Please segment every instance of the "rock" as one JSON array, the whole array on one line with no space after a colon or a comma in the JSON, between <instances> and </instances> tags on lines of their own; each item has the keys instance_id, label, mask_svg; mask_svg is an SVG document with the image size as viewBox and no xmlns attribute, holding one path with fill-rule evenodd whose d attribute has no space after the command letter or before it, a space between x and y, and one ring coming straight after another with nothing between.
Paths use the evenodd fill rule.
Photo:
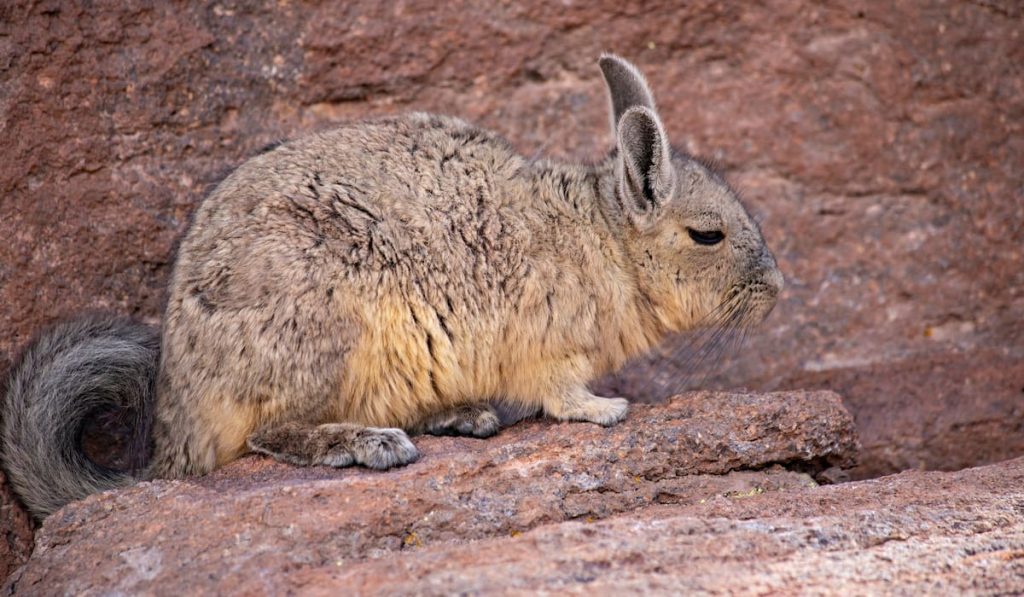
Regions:
<instances>
[{"instance_id":1,"label":"rock","mask_svg":"<svg viewBox=\"0 0 1024 597\"><path fill-rule=\"evenodd\" d=\"M1022 594L1024 582L1024 457L999 464L952 473L910 472L882 479L821 487L796 487L746 496L718 496L698 504L651 507L593 522L578 520L543 526L518 536L410 550L390 558L339 562L294 571L286 582L321 593L450 595L487 593L700 594Z\"/></svg>"},{"instance_id":2,"label":"rock","mask_svg":"<svg viewBox=\"0 0 1024 597\"><path fill-rule=\"evenodd\" d=\"M953 469L1024 455L1024 201L1024 77L1020 3L1004 0L969 3L910 0L881 7L865 2L675 3L491 3L380 2L175 5L130 0L87 5L53 1L0 4L0 238L0 378L18 349L44 324L85 309L108 309L157 323L176 242L198 202L228 171L269 143L317 130L339 120L418 109L456 114L504 133L524 152L591 161L608 150L606 106L594 57L609 48L637 62L650 78L667 126L679 147L715 160L746 197L788 279L776 312L742 349L694 370L674 344L599 385L641 400L660 400L686 387L770 390L810 387L840 391L865 443L860 467L849 473L860 479L910 468ZM4 501L13 526L23 513Z\"/></svg>"},{"instance_id":3,"label":"rock","mask_svg":"<svg viewBox=\"0 0 1024 597\"><path fill-rule=\"evenodd\" d=\"M594 57L610 48L638 62L651 79L667 126L681 147L716 160L744 193L789 281L777 311L738 354L714 361L704 388L790 389L810 386L840 390L862 429L866 447L861 477L912 467L953 468L1024 454L1020 404L1024 355L1024 203L1020 199L1024 162L1024 48L1018 2L948 3L914 0L891 6L838 2L810 7L794 0L752 3L667 2L631 7L608 1L574 4L465 2L441 5L421 0L394 6L361 0L340 5L295 3L170 6L131 0L88 7L62 2L7 3L0 10L0 129L7 142L0 148L0 328L0 375L35 330L61 316L87 309L108 309L156 322L175 246L195 205L225 173L262 147L345 119L417 109L457 114L504 133L524 152L591 160L608 150L606 103ZM660 399L688 386L684 356L668 349L609 382L635 398ZM942 404L942 416L916 416ZM996 377L964 374L995 369Z\"/></svg>"},{"instance_id":4,"label":"rock","mask_svg":"<svg viewBox=\"0 0 1024 597\"><path fill-rule=\"evenodd\" d=\"M156 481L94 496L61 509L46 520L36 538L37 548L27 565L11 578L8 588L20 593L147 592L281 592L297 586L290 580L311 570L375 558L391 558L403 551L491 537L516 536L543 525L573 520L596 520L657 504L691 504L720 495L738 497L815 484L806 473L786 471L779 464L813 472L830 467L849 467L855 462L857 443L850 418L837 395L827 392L789 392L774 394L686 394L660 406L638 405L624 423L608 429L593 425L527 421L507 429L493 439L417 438L422 457L413 465L383 473L362 469L296 468L255 457L246 458L205 477L180 481Z\"/></svg>"},{"instance_id":5,"label":"rock","mask_svg":"<svg viewBox=\"0 0 1024 597\"><path fill-rule=\"evenodd\" d=\"M795 374L780 385L834 390L849 398L845 401L849 409L856 413L855 422L863 444L863 465L850 471L854 478L868 478L900 470L930 469L955 470L981 463L999 462L1024 453L1024 358L1010 356L1009 351L978 348L967 354L953 352L934 355L919 355L894 361L838 370Z\"/></svg>"},{"instance_id":6,"label":"rock","mask_svg":"<svg viewBox=\"0 0 1024 597\"><path fill-rule=\"evenodd\" d=\"M27 560L32 549L33 537L33 528L31 520L28 514L18 502L7 483L5 475L0 471L0 538L0 578L6 578L19 566Z\"/></svg>"},{"instance_id":7,"label":"rock","mask_svg":"<svg viewBox=\"0 0 1024 597\"><path fill-rule=\"evenodd\" d=\"M931 352L905 355L887 362L866 361L856 364L810 371L796 367L790 371L776 371L777 379L761 381L754 386L811 388L835 391L844 397L844 403L853 415L862 444L861 465L849 471L854 479L864 479L910 469L956 470L977 464L997 462L1024 453L1024 356L1017 356L1014 348L978 348L967 351ZM670 362L656 356L641 363L598 387L599 393L652 397L664 387L686 387L672 382L685 379L686 375ZM721 377L705 385L732 385Z\"/></svg>"}]
</instances>

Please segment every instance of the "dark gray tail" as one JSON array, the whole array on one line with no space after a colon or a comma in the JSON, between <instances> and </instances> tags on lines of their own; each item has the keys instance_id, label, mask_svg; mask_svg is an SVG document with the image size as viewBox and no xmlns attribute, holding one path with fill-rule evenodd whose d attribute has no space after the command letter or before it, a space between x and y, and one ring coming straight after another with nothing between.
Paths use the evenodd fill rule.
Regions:
<instances>
[{"instance_id":1,"label":"dark gray tail","mask_svg":"<svg viewBox=\"0 0 1024 597\"><path fill-rule=\"evenodd\" d=\"M14 489L32 513L40 519L67 503L94 493L130 483L134 478L130 470L118 470L94 463L82 450L82 436L86 425L97 416L115 413L129 417L135 447L145 446L148 438L159 352L159 337L156 330L124 319L105 316L89 316L56 325L32 343L12 369L3 404L2 421L3 463Z\"/></svg>"}]
</instances>

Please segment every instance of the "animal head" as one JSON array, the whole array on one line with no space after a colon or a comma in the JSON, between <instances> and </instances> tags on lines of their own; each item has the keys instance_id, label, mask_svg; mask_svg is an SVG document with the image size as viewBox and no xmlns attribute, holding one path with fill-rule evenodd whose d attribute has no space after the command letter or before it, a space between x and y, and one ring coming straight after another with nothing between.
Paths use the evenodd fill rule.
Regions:
<instances>
[{"instance_id":1,"label":"animal head","mask_svg":"<svg viewBox=\"0 0 1024 597\"><path fill-rule=\"evenodd\" d=\"M653 305L662 325L674 331L702 325L717 327L749 326L761 322L773 308L783 285L782 275L757 226L725 181L692 157L672 150L651 93L642 74L632 64L614 55L603 55L599 62L610 94L612 126L617 148L614 156L615 198L623 214L623 244L637 266L637 283Z\"/></svg>"}]
</instances>

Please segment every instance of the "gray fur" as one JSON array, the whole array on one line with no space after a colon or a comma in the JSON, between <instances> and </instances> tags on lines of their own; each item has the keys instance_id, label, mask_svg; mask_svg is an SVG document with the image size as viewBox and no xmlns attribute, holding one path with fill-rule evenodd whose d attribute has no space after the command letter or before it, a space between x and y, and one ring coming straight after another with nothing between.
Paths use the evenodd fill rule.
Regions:
<instances>
[{"instance_id":1,"label":"gray fur","mask_svg":"<svg viewBox=\"0 0 1024 597\"><path fill-rule=\"evenodd\" d=\"M179 477L206 473L252 450L295 464L391 466L410 462L417 454L405 431L450 432L487 435L499 426L487 402L499 402L505 412L541 412L556 419L612 425L626 417L627 401L590 394L585 383L653 347L671 333L697 327L752 326L769 314L783 280L755 225L725 182L691 158L671 151L650 91L637 70L622 59L605 55L600 62L609 87L618 152L594 167L524 159L499 137L457 119L423 114L354 123L281 145L242 164L200 206L180 248L165 312L153 424L153 457L144 477ZM26 467L19 487L38 515L108 483L77 460L58 476L70 485L78 467L85 472L80 488L48 493L47 473ZM9 451L56 441L65 451L70 444L65 429L36 418L7 443ZM68 385L55 375L77 374L31 366L17 371L17 384ZM73 393L51 394L47 419L63 421L61 401L75 403ZM10 415L36 399L8 396L7 411Z\"/></svg>"},{"instance_id":2,"label":"gray fur","mask_svg":"<svg viewBox=\"0 0 1024 597\"><path fill-rule=\"evenodd\" d=\"M645 107L652 113L656 113L656 109L653 96L642 73L634 66L626 60L612 54L603 54L599 60L599 64L609 92L611 124L612 134L618 134L619 124L626 111L634 107Z\"/></svg>"},{"instance_id":3,"label":"gray fur","mask_svg":"<svg viewBox=\"0 0 1024 597\"><path fill-rule=\"evenodd\" d=\"M627 200L627 206L637 209L638 215L649 217L656 208L672 199L675 189L675 175L666 133L657 115L646 107L635 106L629 108L623 115L618 126L619 151L623 176L620 185L620 191Z\"/></svg>"},{"instance_id":4,"label":"gray fur","mask_svg":"<svg viewBox=\"0 0 1024 597\"><path fill-rule=\"evenodd\" d=\"M417 433L422 433L445 436L450 435L484 438L495 435L501 427L500 419L494 407L486 403L481 404L466 404L428 417L420 422L413 431Z\"/></svg>"},{"instance_id":5,"label":"gray fur","mask_svg":"<svg viewBox=\"0 0 1024 597\"><path fill-rule=\"evenodd\" d=\"M99 409L111 409L138 414L141 432L147 427L144 418L151 410L158 350L158 336L153 328L106 316L89 316L58 325L42 335L26 350L11 376L5 396L2 430L4 465L15 491L37 517L45 516L68 501L80 499L92 493L134 482L130 474L105 469L93 463L82 454L77 444L84 420Z\"/></svg>"}]
</instances>

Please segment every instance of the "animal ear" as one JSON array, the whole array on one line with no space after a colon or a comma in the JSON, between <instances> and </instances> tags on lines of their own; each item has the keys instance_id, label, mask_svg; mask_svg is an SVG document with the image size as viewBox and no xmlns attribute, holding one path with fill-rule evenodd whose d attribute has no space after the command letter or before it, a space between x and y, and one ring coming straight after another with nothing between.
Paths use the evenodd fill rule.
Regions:
<instances>
[{"instance_id":1,"label":"animal ear","mask_svg":"<svg viewBox=\"0 0 1024 597\"><path fill-rule=\"evenodd\" d=\"M644 107L656 113L653 97L643 76L637 68L626 60L612 54L605 54L598 60L609 92L611 107L611 125L613 136L617 132L620 121L625 112L633 107Z\"/></svg>"},{"instance_id":2,"label":"animal ear","mask_svg":"<svg viewBox=\"0 0 1024 597\"><path fill-rule=\"evenodd\" d=\"M619 152L619 190L626 210L637 210L641 214L648 214L671 199L675 183L675 173L671 163L671 156L666 134L658 116L650 108L639 106L628 108L619 121L617 131L617 144Z\"/></svg>"}]
</instances>

